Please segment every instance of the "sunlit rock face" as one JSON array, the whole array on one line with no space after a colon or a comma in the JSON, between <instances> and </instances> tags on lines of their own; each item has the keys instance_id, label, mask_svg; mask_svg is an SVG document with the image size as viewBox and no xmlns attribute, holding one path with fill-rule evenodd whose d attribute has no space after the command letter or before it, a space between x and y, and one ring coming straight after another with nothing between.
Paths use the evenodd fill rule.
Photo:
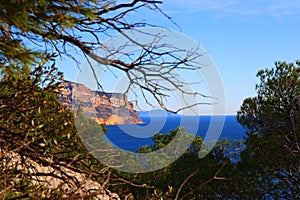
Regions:
<instances>
[{"instance_id":1,"label":"sunlit rock face","mask_svg":"<svg viewBox=\"0 0 300 200\"><path fill-rule=\"evenodd\" d=\"M134 108L132 103L128 101L126 96L122 94L118 93L107 93L96 91L92 91L82 84L72 82L68 81L61 82L60 98L61 102L69 108L73 110L82 109L83 113L87 116L96 120L100 124L110 125L123 124L141 124L142 122Z\"/></svg>"}]
</instances>

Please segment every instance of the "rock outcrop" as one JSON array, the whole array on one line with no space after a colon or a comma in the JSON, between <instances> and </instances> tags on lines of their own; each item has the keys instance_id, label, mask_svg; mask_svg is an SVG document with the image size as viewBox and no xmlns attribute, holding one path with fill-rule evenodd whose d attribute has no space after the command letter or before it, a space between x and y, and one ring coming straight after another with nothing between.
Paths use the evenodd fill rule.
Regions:
<instances>
[{"instance_id":1,"label":"rock outcrop","mask_svg":"<svg viewBox=\"0 0 300 200\"><path fill-rule=\"evenodd\" d=\"M110 125L121 124L139 124L143 122L139 117L137 112L135 111L132 103L128 101L126 95L119 93L108 93L96 91L92 91L82 84L76 83L69 81L65 81L61 83L60 99L62 103L72 110L76 110L80 107L85 115L91 118L96 120L100 124Z\"/></svg>"},{"instance_id":2,"label":"rock outcrop","mask_svg":"<svg viewBox=\"0 0 300 200\"><path fill-rule=\"evenodd\" d=\"M89 177L74 170L70 167L64 167L63 165L49 166L43 166L31 159L14 152L6 152L0 148L0 158L2 155L2 167L10 169L15 169L18 173L22 172L32 177L32 185L42 185L46 188L50 190L57 190L62 191L64 195L62 197L69 199L71 195L76 195L80 199L84 199L89 196L92 196L94 200L120 200L118 194L111 192L103 187L100 183L93 180ZM43 158L47 162L52 163L51 159ZM43 194L46 199L48 194Z\"/></svg>"}]
</instances>

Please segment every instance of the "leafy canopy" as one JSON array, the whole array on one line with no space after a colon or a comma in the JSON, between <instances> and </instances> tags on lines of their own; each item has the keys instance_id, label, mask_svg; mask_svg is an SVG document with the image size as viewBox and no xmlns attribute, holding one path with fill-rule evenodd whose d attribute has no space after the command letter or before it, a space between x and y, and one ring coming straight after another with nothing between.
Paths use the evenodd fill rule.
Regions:
<instances>
[{"instance_id":1,"label":"leafy canopy","mask_svg":"<svg viewBox=\"0 0 300 200\"><path fill-rule=\"evenodd\" d=\"M256 97L245 99L238 114L238 120L248 131L248 137L246 141L246 148L242 153L242 160L240 164L240 170L241 178L245 183L243 189L248 187L246 195L251 195L255 198L266 198L266 195L275 198L286 198L295 199L299 198L300 182L299 169L300 171L300 75L300 62L292 63L280 62L276 62L274 68L259 71L257 75L260 79L260 83L256 85L257 93Z\"/></svg>"}]
</instances>

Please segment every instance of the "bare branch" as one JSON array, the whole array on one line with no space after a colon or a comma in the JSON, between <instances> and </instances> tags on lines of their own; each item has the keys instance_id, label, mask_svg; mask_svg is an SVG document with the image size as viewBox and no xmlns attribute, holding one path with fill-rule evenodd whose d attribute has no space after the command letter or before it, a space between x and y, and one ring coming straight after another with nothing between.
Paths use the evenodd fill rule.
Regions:
<instances>
[{"instance_id":1,"label":"bare branch","mask_svg":"<svg viewBox=\"0 0 300 200\"><path fill-rule=\"evenodd\" d=\"M177 192L174 200L177 200L181 191L183 187L188 181L188 180L196 174L199 170L200 169L197 169L187 177L182 183L179 188Z\"/></svg>"}]
</instances>

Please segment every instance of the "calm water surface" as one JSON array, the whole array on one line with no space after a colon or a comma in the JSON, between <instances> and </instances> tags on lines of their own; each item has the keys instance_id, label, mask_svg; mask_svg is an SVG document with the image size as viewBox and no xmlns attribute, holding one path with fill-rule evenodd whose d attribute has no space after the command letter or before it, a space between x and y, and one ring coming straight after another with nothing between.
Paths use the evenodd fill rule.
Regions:
<instances>
[{"instance_id":1,"label":"calm water surface","mask_svg":"<svg viewBox=\"0 0 300 200\"><path fill-rule=\"evenodd\" d=\"M170 116L166 117L154 116L148 117L150 116L140 116L145 123L141 125L116 125L106 126L108 129L107 138L116 146L120 148L125 150L129 150L135 152L139 148L145 145L153 144L152 137L155 133L168 133L172 130L178 127L185 127L188 133L191 133L202 137L203 139L206 135L212 118L211 116L182 116ZM245 131L241 125L237 121L236 116L225 116L225 122L221 133L219 138L227 138L230 140L238 140L243 139L246 135ZM218 125L218 120L222 121L222 116L215 116L215 120ZM215 126L210 128L214 131ZM214 138L217 136L211 136Z\"/></svg>"}]
</instances>

